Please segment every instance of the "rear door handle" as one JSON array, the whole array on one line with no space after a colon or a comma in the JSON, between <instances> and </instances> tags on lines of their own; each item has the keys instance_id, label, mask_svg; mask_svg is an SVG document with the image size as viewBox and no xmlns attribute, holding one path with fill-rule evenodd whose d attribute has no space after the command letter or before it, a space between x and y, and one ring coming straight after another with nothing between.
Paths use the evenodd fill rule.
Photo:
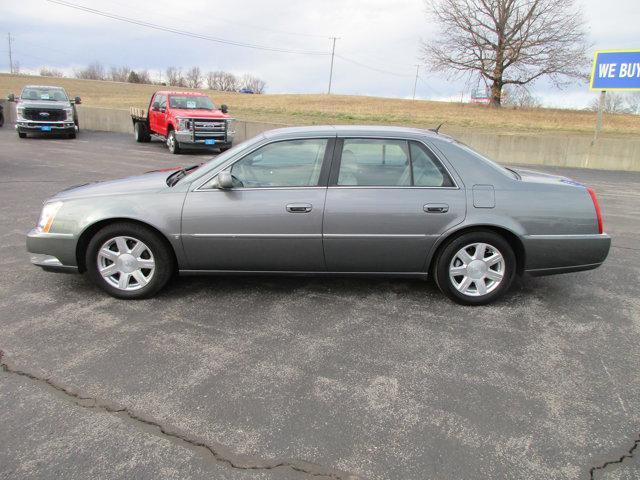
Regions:
<instances>
[{"instance_id":1,"label":"rear door handle","mask_svg":"<svg viewBox=\"0 0 640 480\"><path fill-rule=\"evenodd\" d=\"M290 204L286 205L286 208L287 212L292 213L308 213L312 211L312 204L304 203L293 203L295 204Z\"/></svg>"},{"instance_id":2,"label":"rear door handle","mask_svg":"<svg viewBox=\"0 0 640 480\"><path fill-rule=\"evenodd\" d=\"M429 213L447 213L449 210L449 205L445 204L426 204L423 208L424 212Z\"/></svg>"}]
</instances>

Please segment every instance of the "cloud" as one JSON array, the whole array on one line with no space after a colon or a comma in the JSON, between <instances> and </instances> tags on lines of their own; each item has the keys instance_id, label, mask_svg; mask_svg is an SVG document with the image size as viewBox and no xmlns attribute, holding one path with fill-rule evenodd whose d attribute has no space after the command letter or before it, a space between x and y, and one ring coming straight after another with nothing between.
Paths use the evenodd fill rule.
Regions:
<instances>
[{"instance_id":1,"label":"cloud","mask_svg":"<svg viewBox=\"0 0 640 480\"><path fill-rule=\"evenodd\" d=\"M436 27L426 18L423 0L327 0L323 1L255 0L232 2L145 0L130 2L123 0L69 0L74 3L120 15L211 36L236 40L242 42L295 50L330 51L330 36L338 36L332 91L338 93L409 97L412 93L420 39L434 38ZM2 2L0 17L10 20L16 56L23 68L36 68L43 65L67 69L97 60L108 66L124 65L160 72L170 65L186 68L197 64L204 70L224 69L239 74L249 72L266 80L269 92L315 93L327 91L330 58L326 56L277 53L232 46L184 37L93 15L41 0L22 0L18 2ZM595 0L583 1L594 46L600 48L637 47L637 26L640 22L640 13L635 0L619 0L614 8ZM460 98L460 93L476 87L463 81L451 81L441 75L424 72L417 88L419 98ZM560 94L544 81L533 88L535 94L556 105L582 107L592 98L585 85L575 86Z\"/></svg>"}]
</instances>

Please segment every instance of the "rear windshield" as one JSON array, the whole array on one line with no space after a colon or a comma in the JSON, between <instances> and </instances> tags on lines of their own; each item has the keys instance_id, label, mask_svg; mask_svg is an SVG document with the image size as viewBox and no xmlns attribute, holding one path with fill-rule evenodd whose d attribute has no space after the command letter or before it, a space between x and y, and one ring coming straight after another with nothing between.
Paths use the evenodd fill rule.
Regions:
<instances>
[{"instance_id":1,"label":"rear windshield","mask_svg":"<svg viewBox=\"0 0 640 480\"><path fill-rule=\"evenodd\" d=\"M482 155L461 142L457 141L456 140L455 144L477 159L488 165L496 170L509 177L517 179L521 179L520 178L519 174L512 170L508 168L504 167L500 165L494 161Z\"/></svg>"},{"instance_id":2,"label":"rear windshield","mask_svg":"<svg viewBox=\"0 0 640 480\"><path fill-rule=\"evenodd\" d=\"M212 110L216 108L213 103L208 97L204 96L171 95L169 98L169 104L171 108L180 109L205 109Z\"/></svg>"},{"instance_id":3,"label":"rear windshield","mask_svg":"<svg viewBox=\"0 0 640 480\"><path fill-rule=\"evenodd\" d=\"M65 92L62 88L42 87L25 87L22 92L21 97L22 100L30 100L53 101L67 101L68 98Z\"/></svg>"}]
</instances>

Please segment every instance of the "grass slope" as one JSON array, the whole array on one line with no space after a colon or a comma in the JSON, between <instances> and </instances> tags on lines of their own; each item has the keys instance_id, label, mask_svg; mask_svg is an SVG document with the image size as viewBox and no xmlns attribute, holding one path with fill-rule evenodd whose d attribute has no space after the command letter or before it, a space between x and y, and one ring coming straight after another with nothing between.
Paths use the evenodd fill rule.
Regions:
<instances>
[{"instance_id":1,"label":"grass slope","mask_svg":"<svg viewBox=\"0 0 640 480\"><path fill-rule=\"evenodd\" d=\"M312 94L297 95L286 94L247 95L204 90L218 104L226 103L235 117L246 120L293 124L338 124L351 123L374 124L390 124L431 128L444 122L443 132L455 132L464 129L513 133L566 133L593 134L596 114L592 112L558 109L493 109L485 106L447 102L417 101L374 97ZM130 106L146 107L152 92L165 87L114 82L51 78L34 76L14 76L0 73L0 93L3 97L12 92L18 94L23 85L30 84L62 85L71 96L82 96L83 105L126 109ZM640 116L621 114L606 114L604 124L604 132L609 135L624 136L640 134Z\"/></svg>"}]
</instances>

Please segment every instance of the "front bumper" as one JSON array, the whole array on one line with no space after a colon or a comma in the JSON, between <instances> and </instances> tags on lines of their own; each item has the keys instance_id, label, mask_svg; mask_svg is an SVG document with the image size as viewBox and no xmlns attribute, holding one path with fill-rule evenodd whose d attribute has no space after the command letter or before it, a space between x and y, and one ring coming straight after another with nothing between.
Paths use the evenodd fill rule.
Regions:
<instances>
[{"instance_id":1,"label":"front bumper","mask_svg":"<svg viewBox=\"0 0 640 480\"><path fill-rule=\"evenodd\" d=\"M214 140L215 144L209 144L205 143L206 139L194 137L193 132L191 131L176 131L175 133L176 139L181 146L192 147L212 148L227 147L232 145L233 139L233 135L226 135L218 137L213 137L209 140Z\"/></svg>"},{"instance_id":2,"label":"front bumper","mask_svg":"<svg viewBox=\"0 0 640 480\"><path fill-rule=\"evenodd\" d=\"M33 229L27 234L26 241L26 248L30 255L31 262L45 270L52 271L77 272L78 270L76 255L76 249L77 239L71 234L49 233L43 233Z\"/></svg>"},{"instance_id":3,"label":"front bumper","mask_svg":"<svg viewBox=\"0 0 640 480\"><path fill-rule=\"evenodd\" d=\"M16 122L15 128L18 132L23 133L72 133L76 132L76 127L73 121L53 122L45 122L22 120ZM48 130L44 131L43 132L43 127Z\"/></svg>"},{"instance_id":4,"label":"front bumper","mask_svg":"<svg viewBox=\"0 0 640 480\"><path fill-rule=\"evenodd\" d=\"M583 235L529 235L522 237L526 256L525 263L525 271L530 274L536 276L582 271L597 268L603 263L609 252L611 244L611 237L606 234L585 234Z\"/></svg>"}]
</instances>

